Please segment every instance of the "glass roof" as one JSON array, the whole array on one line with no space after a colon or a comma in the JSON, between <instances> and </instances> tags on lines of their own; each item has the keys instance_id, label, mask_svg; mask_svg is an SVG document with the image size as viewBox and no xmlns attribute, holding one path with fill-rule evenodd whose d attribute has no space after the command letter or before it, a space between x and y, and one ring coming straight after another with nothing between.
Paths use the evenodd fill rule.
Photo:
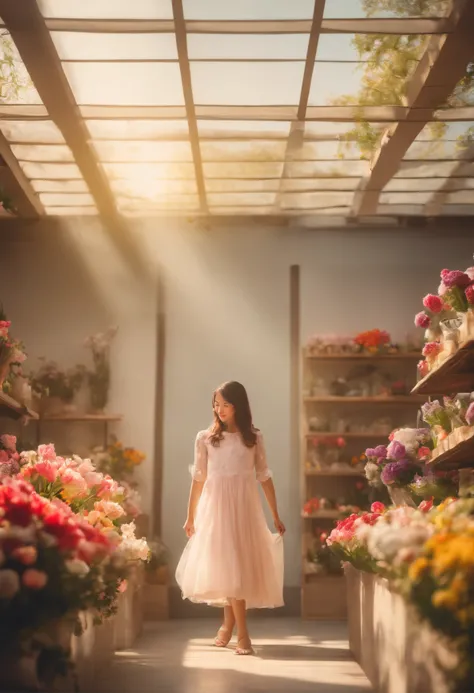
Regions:
<instances>
[{"instance_id":1,"label":"glass roof","mask_svg":"<svg viewBox=\"0 0 474 693\"><path fill-rule=\"evenodd\" d=\"M41 18L25 7L5 9L1 33L0 154L14 157L30 190L33 205L50 215L99 214L105 196L120 214L128 216L192 213L199 215L281 215L388 216L474 213L474 78L472 67L449 69L449 52L462 45L449 15L452 0L326 0L322 14L316 0L240 0L236 3L208 0L37 0ZM439 63L443 66L434 97L429 90L429 73ZM52 38L50 54L43 56L39 34L46 30ZM394 137L402 143L400 148L386 146ZM430 70L422 62L429 50ZM383 171L396 171L388 182ZM374 201L370 204L364 190L369 189ZM101 175L90 175L92 165Z\"/></svg>"}]
</instances>

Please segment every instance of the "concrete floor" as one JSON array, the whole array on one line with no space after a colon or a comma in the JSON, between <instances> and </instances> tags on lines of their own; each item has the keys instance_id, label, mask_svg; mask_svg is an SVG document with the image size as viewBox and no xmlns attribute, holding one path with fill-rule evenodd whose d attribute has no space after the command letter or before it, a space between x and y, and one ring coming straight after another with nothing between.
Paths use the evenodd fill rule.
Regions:
<instances>
[{"instance_id":1,"label":"concrete floor","mask_svg":"<svg viewBox=\"0 0 474 693\"><path fill-rule=\"evenodd\" d=\"M289 618L255 619L251 624L252 639L256 652L256 657L241 657L234 655L233 650L212 647L212 639L217 629L211 620L177 620L147 625L145 631L132 650L117 653L112 666L97 683L97 693L258 693L360 693L373 690L358 665L353 661L349 651L345 624L305 622Z\"/></svg>"}]
</instances>

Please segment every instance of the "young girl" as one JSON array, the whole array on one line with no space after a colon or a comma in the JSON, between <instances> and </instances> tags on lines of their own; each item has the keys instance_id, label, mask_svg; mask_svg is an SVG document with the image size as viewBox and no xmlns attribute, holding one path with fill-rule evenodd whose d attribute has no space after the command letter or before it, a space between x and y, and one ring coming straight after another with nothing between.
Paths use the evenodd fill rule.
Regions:
<instances>
[{"instance_id":1,"label":"young girl","mask_svg":"<svg viewBox=\"0 0 474 693\"><path fill-rule=\"evenodd\" d=\"M283 545L281 537L285 532L284 523L279 519L275 490L267 464L262 434L253 426L249 400L245 389L239 382L227 382L218 388L213 395L214 422L209 429L198 433L195 444L195 455L187 517L184 528L189 540L177 568L176 577L184 599L216 606L224 607L224 620L215 640L216 647L227 647L237 625L237 646L235 653L241 655L253 654L246 619L246 608L275 608L283 605ZM273 516L275 528L280 536L272 535L268 529L258 493L257 480L261 483Z\"/></svg>"}]
</instances>

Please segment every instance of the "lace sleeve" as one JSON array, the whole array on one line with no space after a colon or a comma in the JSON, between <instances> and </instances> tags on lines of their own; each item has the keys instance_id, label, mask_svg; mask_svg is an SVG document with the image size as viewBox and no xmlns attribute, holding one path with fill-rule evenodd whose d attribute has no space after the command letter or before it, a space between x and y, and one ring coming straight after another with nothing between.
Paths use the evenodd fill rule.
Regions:
<instances>
[{"instance_id":1,"label":"lace sleeve","mask_svg":"<svg viewBox=\"0 0 474 693\"><path fill-rule=\"evenodd\" d=\"M203 482L207 479L207 450L205 438L206 432L202 430L197 436L195 441L194 462L193 466L191 468L191 474L194 481Z\"/></svg>"},{"instance_id":2,"label":"lace sleeve","mask_svg":"<svg viewBox=\"0 0 474 693\"><path fill-rule=\"evenodd\" d=\"M265 482L272 477L272 473L268 467L265 447L262 434L258 431L257 435L256 452L255 463L257 480L261 483Z\"/></svg>"}]
</instances>

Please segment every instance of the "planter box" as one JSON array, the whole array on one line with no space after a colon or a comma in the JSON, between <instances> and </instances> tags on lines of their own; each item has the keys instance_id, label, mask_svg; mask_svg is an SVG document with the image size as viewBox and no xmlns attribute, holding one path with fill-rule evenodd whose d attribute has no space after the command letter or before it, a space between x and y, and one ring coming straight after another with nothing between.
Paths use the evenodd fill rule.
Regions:
<instances>
[{"instance_id":1,"label":"planter box","mask_svg":"<svg viewBox=\"0 0 474 693\"><path fill-rule=\"evenodd\" d=\"M81 616L85 629L81 636L73 636L71 641L72 659L75 664L80 691L85 691L93 689L94 683L100 671L111 663L115 649L114 645L115 617L109 619L99 626L93 625L93 615L87 612Z\"/></svg>"},{"instance_id":2,"label":"planter box","mask_svg":"<svg viewBox=\"0 0 474 693\"><path fill-rule=\"evenodd\" d=\"M345 581L344 576L334 575L316 575L309 578L306 575L306 581L302 587L302 596L301 611L303 619L338 620L345 620L347 616L347 601Z\"/></svg>"},{"instance_id":3,"label":"planter box","mask_svg":"<svg viewBox=\"0 0 474 693\"><path fill-rule=\"evenodd\" d=\"M160 621L169 619L169 585L145 583L143 589L143 599L144 617L146 621Z\"/></svg>"},{"instance_id":4,"label":"planter box","mask_svg":"<svg viewBox=\"0 0 474 693\"><path fill-rule=\"evenodd\" d=\"M115 650L121 650L131 648L140 634L141 634L143 626L143 595L144 575L143 566L141 565L135 568L129 579L126 591L119 595L118 604L118 609L114 623L114 642Z\"/></svg>"},{"instance_id":5,"label":"planter box","mask_svg":"<svg viewBox=\"0 0 474 693\"><path fill-rule=\"evenodd\" d=\"M379 577L359 571L348 565L345 570L347 582L349 637L350 649L377 693L449 693L446 671L456 667L456 657L428 624L421 622L414 611L401 596L390 589L387 581Z\"/></svg>"}]
</instances>

